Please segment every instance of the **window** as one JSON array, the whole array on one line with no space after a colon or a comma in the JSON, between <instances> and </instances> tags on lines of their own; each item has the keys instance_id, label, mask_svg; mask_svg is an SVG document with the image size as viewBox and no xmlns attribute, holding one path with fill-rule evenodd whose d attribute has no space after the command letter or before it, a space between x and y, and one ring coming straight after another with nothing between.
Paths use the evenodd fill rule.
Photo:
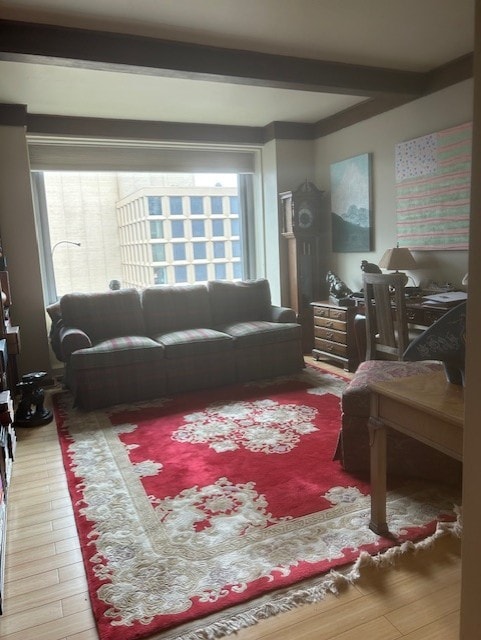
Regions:
<instances>
[{"instance_id":1,"label":"window","mask_svg":"<svg viewBox=\"0 0 481 640\"><path fill-rule=\"evenodd\" d=\"M166 268L164 267L154 267L154 284L166 284L167 282L166 272Z\"/></svg>"},{"instance_id":2,"label":"window","mask_svg":"<svg viewBox=\"0 0 481 640\"><path fill-rule=\"evenodd\" d=\"M178 283L186 283L187 281L187 266L181 265L175 265L174 268L175 282Z\"/></svg>"},{"instance_id":3,"label":"window","mask_svg":"<svg viewBox=\"0 0 481 640\"><path fill-rule=\"evenodd\" d=\"M203 208L203 197L201 196L191 196L190 199L190 210L192 215L201 215L204 213Z\"/></svg>"},{"instance_id":4,"label":"window","mask_svg":"<svg viewBox=\"0 0 481 640\"><path fill-rule=\"evenodd\" d=\"M175 216L183 214L182 199L180 196L171 196L169 197L170 205L170 214Z\"/></svg>"},{"instance_id":5,"label":"window","mask_svg":"<svg viewBox=\"0 0 481 640\"><path fill-rule=\"evenodd\" d=\"M217 241L213 243L214 254L214 258L225 258L225 243L223 242Z\"/></svg>"},{"instance_id":6,"label":"window","mask_svg":"<svg viewBox=\"0 0 481 640\"><path fill-rule=\"evenodd\" d=\"M224 220L220 219L213 219L212 222L212 230L213 236L218 237L223 237L224 235Z\"/></svg>"},{"instance_id":7,"label":"window","mask_svg":"<svg viewBox=\"0 0 481 640\"><path fill-rule=\"evenodd\" d=\"M159 220L152 221L151 219L150 224L150 237L153 239L161 239L164 237L163 230L163 221Z\"/></svg>"},{"instance_id":8,"label":"window","mask_svg":"<svg viewBox=\"0 0 481 640\"><path fill-rule=\"evenodd\" d=\"M231 235L234 236L239 236L240 234L240 228L239 219L231 219Z\"/></svg>"},{"instance_id":9,"label":"window","mask_svg":"<svg viewBox=\"0 0 481 640\"><path fill-rule=\"evenodd\" d=\"M226 279L226 264L224 263L219 263L214 265L215 271L215 279L218 280L222 280Z\"/></svg>"},{"instance_id":10,"label":"window","mask_svg":"<svg viewBox=\"0 0 481 640\"><path fill-rule=\"evenodd\" d=\"M148 200L148 209L149 215L162 215L162 211L161 198L158 196L149 196L147 200Z\"/></svg>"},{"instance_id":11,"label":"window","mask_svg":"<svg viewBox=\"0 0 481 640\"><path fill-rule=\"evenodd\" d=\"M247 254L239 241L239 258L232 259L231 245L232 229L238 229L242 214L231 214L229 202L234 190L245 181L236 179L222 187L220 179L205 185L204 174L175 174L75 171L32 171L32 181L37 195L36 204L37 227L42 251L45 302L52 303L65 293L73 291L87 292L107 290L110 280L119 280L122 288L130 287L139 288L153 284L172 284L176 282L202 282L215 277L221 279L238 279L241 272L248 278L255 273L251 266L251 258L246 266L244 259ZM258 247L253 253L253 259L261 255ZM195 188L195 193L189 192L191 186ZM89 269L82 268L88 262Z\"/></svg>"},{"instance_id":12,"label":"window","mask_svg":"<svg viewBox=\"0 0 481 640\"><path fill-rule=\"evenodd\" d=\"M174 243L173 246L173 257L174 261L185 261L186 259L186 252L185 243Z\"/></svg>"},{"instance_id":13,"label":"window","mask_svg":"<svg viewBox=\"0 0 481 640\"><path fill-rule=\"evenodd\" d=\"M242 279L243 275L242 274L242 264L239 262L234 262L233 265L233 275L234 279Z\"/></svg>"},{"instance_id":14,"label":"window","mask_svg":"<svg viewBox=\"0 0 481 640\"><path fill-rule=\"evenodd\" d=\"M229 196L230 208L230 213L238 215L239 213L239 201L238 196Z\"/></svg>"},{"instance_id":15,"label":"window","mask_svg":"<svg viewBox=\"0 0 481 640\"><path fill-rule=\"evenodd\" d=\"M185 234L184 233L184 222L179 220L176 220L171 222L171 233L173 238L184 238Z\"/></svg>"},{"instance_id":16,"label":"window","mask_svg":"<svg viewBox=\"0 0 481 640\"><path fill-rule=\"evenodd\" d=\"M192 220L192 236L195 237L205 237L205 224L203 220Z\"/></svg>"},{"instance_id":17,"label":"window","mask_svg":"<svg viewBox=\"0 0 481 640\"><path fill-rule=\"evenodd\" d=\"M212 214L223 214L222 197L220 196L212 196L211 199L211 210Z\"/></svg>"},{"instance_id":18,"label":"window","mask_svg":"<svg viewBox=\"0 0 481 640\"><path fill-rule=\"evenodd\" d=\"M232 244L232 253L233 257L240 257L241 255L241 246L239 241L233 241Z\"/></svg>"},{"instance_id":19,"label":"window","mask_svg":"<svg viewBox=\"0 0 481 640\"><path fill-rule=\"evenodd\" d=\"M164 262L165 260L165 245L156 243L151 245L152 247L152 260L155 262Z\"/></svg>"},{"instance_id":20,"label":"window","mask_svg":"<svg viewBox=\"0 0 481 640\"><path fill-rule=\"evenodd\" d=\"M198 282L206 282L208 279L208 275L207 264L196 264L195 266L194 264L195 281Z\"/></svg>"},{"instance_id":21,"label":"window","mask_svg":"<svg viewBox=\"0 0 481 640\"><path fill-rule=\"evenodd\" d=\"M206 243L204 242L197 242L193 243L193 256L195 260L197 260L206 259L207 255L206 250Z\"/></svg>"}]
</instances>

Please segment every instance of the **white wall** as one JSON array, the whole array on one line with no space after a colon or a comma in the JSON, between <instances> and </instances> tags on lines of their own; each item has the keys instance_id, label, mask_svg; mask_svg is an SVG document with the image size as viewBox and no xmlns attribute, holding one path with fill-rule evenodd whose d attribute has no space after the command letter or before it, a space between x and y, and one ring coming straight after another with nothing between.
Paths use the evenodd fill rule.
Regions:
<instances>
[{"instance_id":1,"label":"white wall","mask_svg":"<svg viewBox=\"0 0 481 640\"><path fill-rule=\"evenodd\" d=\"M320 188L315 179L314 152L314 143L310 140L279 140L276 144L277 168L277 180L280 192L296 189L298 187L307 180L314 183L319 188Z\"/></svg>"},{"instance_id":2,"label":"white wall","mask_svg":"<svg viewBox=\"0 0 481 640\"><path fill-rule=\"evenodd\" d=\"M271 287L273 304L288 304L289 293L286 281L282 282L282 275L279 268L281 261L286 261L284 239L280 237L279 220L279 193L296 189L305 181L314 182L314 143L310 140L273 140L266 144L263 150L264 210L266 222L265 228L266 250L266 275Z\"/></svg>"},{"instance_id":3,"label":"white wall","mask_svg":"<svg viewBox=\"0 0 481 640\"><path fill-rule=\"evenodd\" d=\"M278 187L277 174L276 141L271 141L263 147L262 156L262 209L264 218L262 226L264 233L264 250L265 261L263 274L260 264L258 271L260 276L262 274L269 280L273 304L280 304L279 256L277 199ZM276 231L275 239L272 238L270 232L267 236L267 231L274 228ZM256 216L261 212L256 211ZM259 223L255 226L259 229Z\"/></svg>"},{"instance_id":4,"label":"white wall","mask_svg":"<svg viewBox=\"0 0 481 640\"><path fill-rule=\"evenodd\" d=\"M24 127L14 126L0 126L0 230L5 255L7 259L12 298L11 316L13 323L20 326L21 351L18 361L21 374L33 371L49 370L49 354L46 336L47 332L36 235L30 180L30 172Z\"/></svg>"},{"instance_id":5,"label":"white wall","mask_svg":"<svg viewBox=\"0 0 481 640\"><path fill-rule=\"evenodd\" d=\"M353 289L359 289L361 285L360 261L364 259L378 263L385 249L396 245L395 180L394 169L395 145L400 142L472 120L473 80L468 80L317 140L315 144L315 181L321 189L329 190L331 163L364 153L373 153L373 209L374 243L373 252L332 254L332 269ZM468 251L418 251L413 254L422 268L411 273L417 283L421 280L449 281L458 286L467 270Z\"/></svg>"},{"instance_id":6,"label":"white wall","mask_svg":"<svg viewBox=\"0 0 481 640\"><path fill-rule=\"evenodd\" d=\"M314 176L314 141L284 140L275 140L266 144L263 150L264 209L266 225L266 276L270 282L273 304L281 304L281 291L284 285L280 281L280 244L281 240L279 226L279 193L295 189L307 180L315 183Z\"/></svg>"}]
</instances>

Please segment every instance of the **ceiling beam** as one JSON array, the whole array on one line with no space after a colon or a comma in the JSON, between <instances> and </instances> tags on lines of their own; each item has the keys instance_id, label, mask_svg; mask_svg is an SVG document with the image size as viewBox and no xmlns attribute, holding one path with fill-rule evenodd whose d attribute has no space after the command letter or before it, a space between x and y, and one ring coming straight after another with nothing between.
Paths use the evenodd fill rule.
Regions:
<instances>
[{"instance_id":1,"label":"ceiling beam","mask_svg":"<svg viewBox=\"0 0 481 640\"><path fill-rule=\"evenodd\" d=\"M416 98L411 98L388 95L370 99L334 114L319 121L314 126L314 137L319 138L325 136L373 117L402 105Z\"/></svg>"},{"instance_id":2,"label":"ceiling beam","mask_svg":"<svg viewBox=\"0 0 481 640\"><path fill-rule=\"evenodd\" d=\"M26 124L28 133L39 135L47 135L83 137L110 139L155 140L200 143L231 143L260 145L266 141L266 134L263 127L254 127L227 125L220 125L155 121L62 116L35 114L26 114ZM0 119L2 114L0 107Z\"/></svg>"},{"instance_id":3,"label":"ceiling beam","mask_svg":"<svg viewBox=\"0 0 481 640\"><path fill-rule=\"evenodd\" d=\"M427 80L424 92L425 95L435 92L462 81L473 78L474 68L474 54L470 53L447 63L430 71L427 75Z\"/></svg>"},{"instance_id":4,"label":"ceiling beam","mask_svg":"<svg viewBox=\"0 0 481 640\"><path fill-rule=\"evenodd\" d=\"M0 124L3 126L26 126L27 120L27 109L26 105L10 104L2 104L0 106Z\"/></svg>"},{"instance_id":5,"label":"ceiling beam","mask_svg":"<svg viewBox=\"0 0 481 640\"><path fill-rule=\"evenodd\" d=\"M71 67L213 81L369 97L380 95L418 96L423 94L428 76L422 73L294 57L171 41L131 35L16 21L0 20L0 60L59 65Z\"/></svg>"},{"instance_id":6,"label":"ceiling beam","mask_svg":"<svg viewBox=\"0 0 481 640\"><path fill-rule=\"evenodd\" d=\"M155 122L120 121L90 118L65 118L27 114L25 106L0 105L0 119L2 123L26 124L30 131L51 131L59 128L71 134L80 126L97 131L99 125L105 136L105 126L111 135L119 135L119 127L141 138L160 135L169 139L223 140L232 139L253 144L274 139L310 139L324 136L372 117L423 96L472 77L473 73L473 54L469 54L423 74L228 49L219 48L120 34L4 20L0 20L0 60L62 65L71 67L186 78L312 91L353 94L368 97L362 103L321 120L314 125L272 122L264 128Z\"/></svg>"},{"instance_id":7,"label":"ceiling beam","mask_svg":"<svg viewBox=\"0 0 481 640\"><path fill-rule=\"evenodd\" d=\"M72 135L81 136L144 139L183 140L201 142L233 142L245 144L263 144L274 139L313 139L322 137L375 116L404 104L417 98L395 95L386 95L366 100L360 104L323 119L314 124L281 122L273 122L263 127L252 127L166 122L73 117L33 114L28 114L25 105L0 104L0 124L24 125L30 133L49 135ZM429 94L473 77L473 55L469 54L431 71L423 95Z\"/></svg>"},{"instance_id":8,"label":"ceiling beam","mask_svg":"<svg viewBox=\"0 0 481 640\"><path fill-rule=\"evenodd\" d=\"M399 96L386 94L382 96L375 97L318 121L314 126L314 137L319 138L403 105L422 96ZM473 77L473 53L461 57L434 69L426 74L426 85L423 92L423 96L443 89Z\"/></svg>"}]
</instances>

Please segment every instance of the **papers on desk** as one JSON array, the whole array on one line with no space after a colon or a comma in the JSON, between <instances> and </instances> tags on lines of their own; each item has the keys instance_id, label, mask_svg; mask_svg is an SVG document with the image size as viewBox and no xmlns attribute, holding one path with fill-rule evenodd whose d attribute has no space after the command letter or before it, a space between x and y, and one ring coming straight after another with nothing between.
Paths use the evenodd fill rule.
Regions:
<instances>
[{"instance_id":1,"label":"papers on desk","mask_svg":"<svg viewBox=\"0 0 481 640\"><path fill-rule=\"evenodd\" d=\"M462 291L451 291L425 296L423 298L423 302L430 304L451 304L463 302L467 299L467 293Z\"/></svg>"}]
</instances>

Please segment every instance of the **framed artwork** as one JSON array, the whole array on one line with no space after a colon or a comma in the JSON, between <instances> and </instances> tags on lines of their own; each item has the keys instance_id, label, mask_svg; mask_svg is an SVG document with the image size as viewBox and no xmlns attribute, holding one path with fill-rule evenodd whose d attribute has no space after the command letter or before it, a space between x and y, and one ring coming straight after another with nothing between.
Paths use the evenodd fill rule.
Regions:
<instances>
[{"instance_id":1,"label":"framed artwork","mask_svg":"<svg viewBox=\"0 0 481 640\"><path fill-rule=\"evenodd\" d=\"M371 203L372 199L371 190L371 170L372 154L366 153L341 161L331 164L330 169L331 195L332 241L332 252L363 252L371 250L372 238L371 220L372 216Z\"/></svg>"},{"instance_id":2,"label":"framed artwork","mask_svg":"<svg viewBox=\"0 0 481 640\"><path fill-rule=\"evenodd\" d=\"M464 124L397 144L395 148L397 231L398 246L418 250L467 250L469 243L472 123Z\"/></svg>"}]
</instances>

